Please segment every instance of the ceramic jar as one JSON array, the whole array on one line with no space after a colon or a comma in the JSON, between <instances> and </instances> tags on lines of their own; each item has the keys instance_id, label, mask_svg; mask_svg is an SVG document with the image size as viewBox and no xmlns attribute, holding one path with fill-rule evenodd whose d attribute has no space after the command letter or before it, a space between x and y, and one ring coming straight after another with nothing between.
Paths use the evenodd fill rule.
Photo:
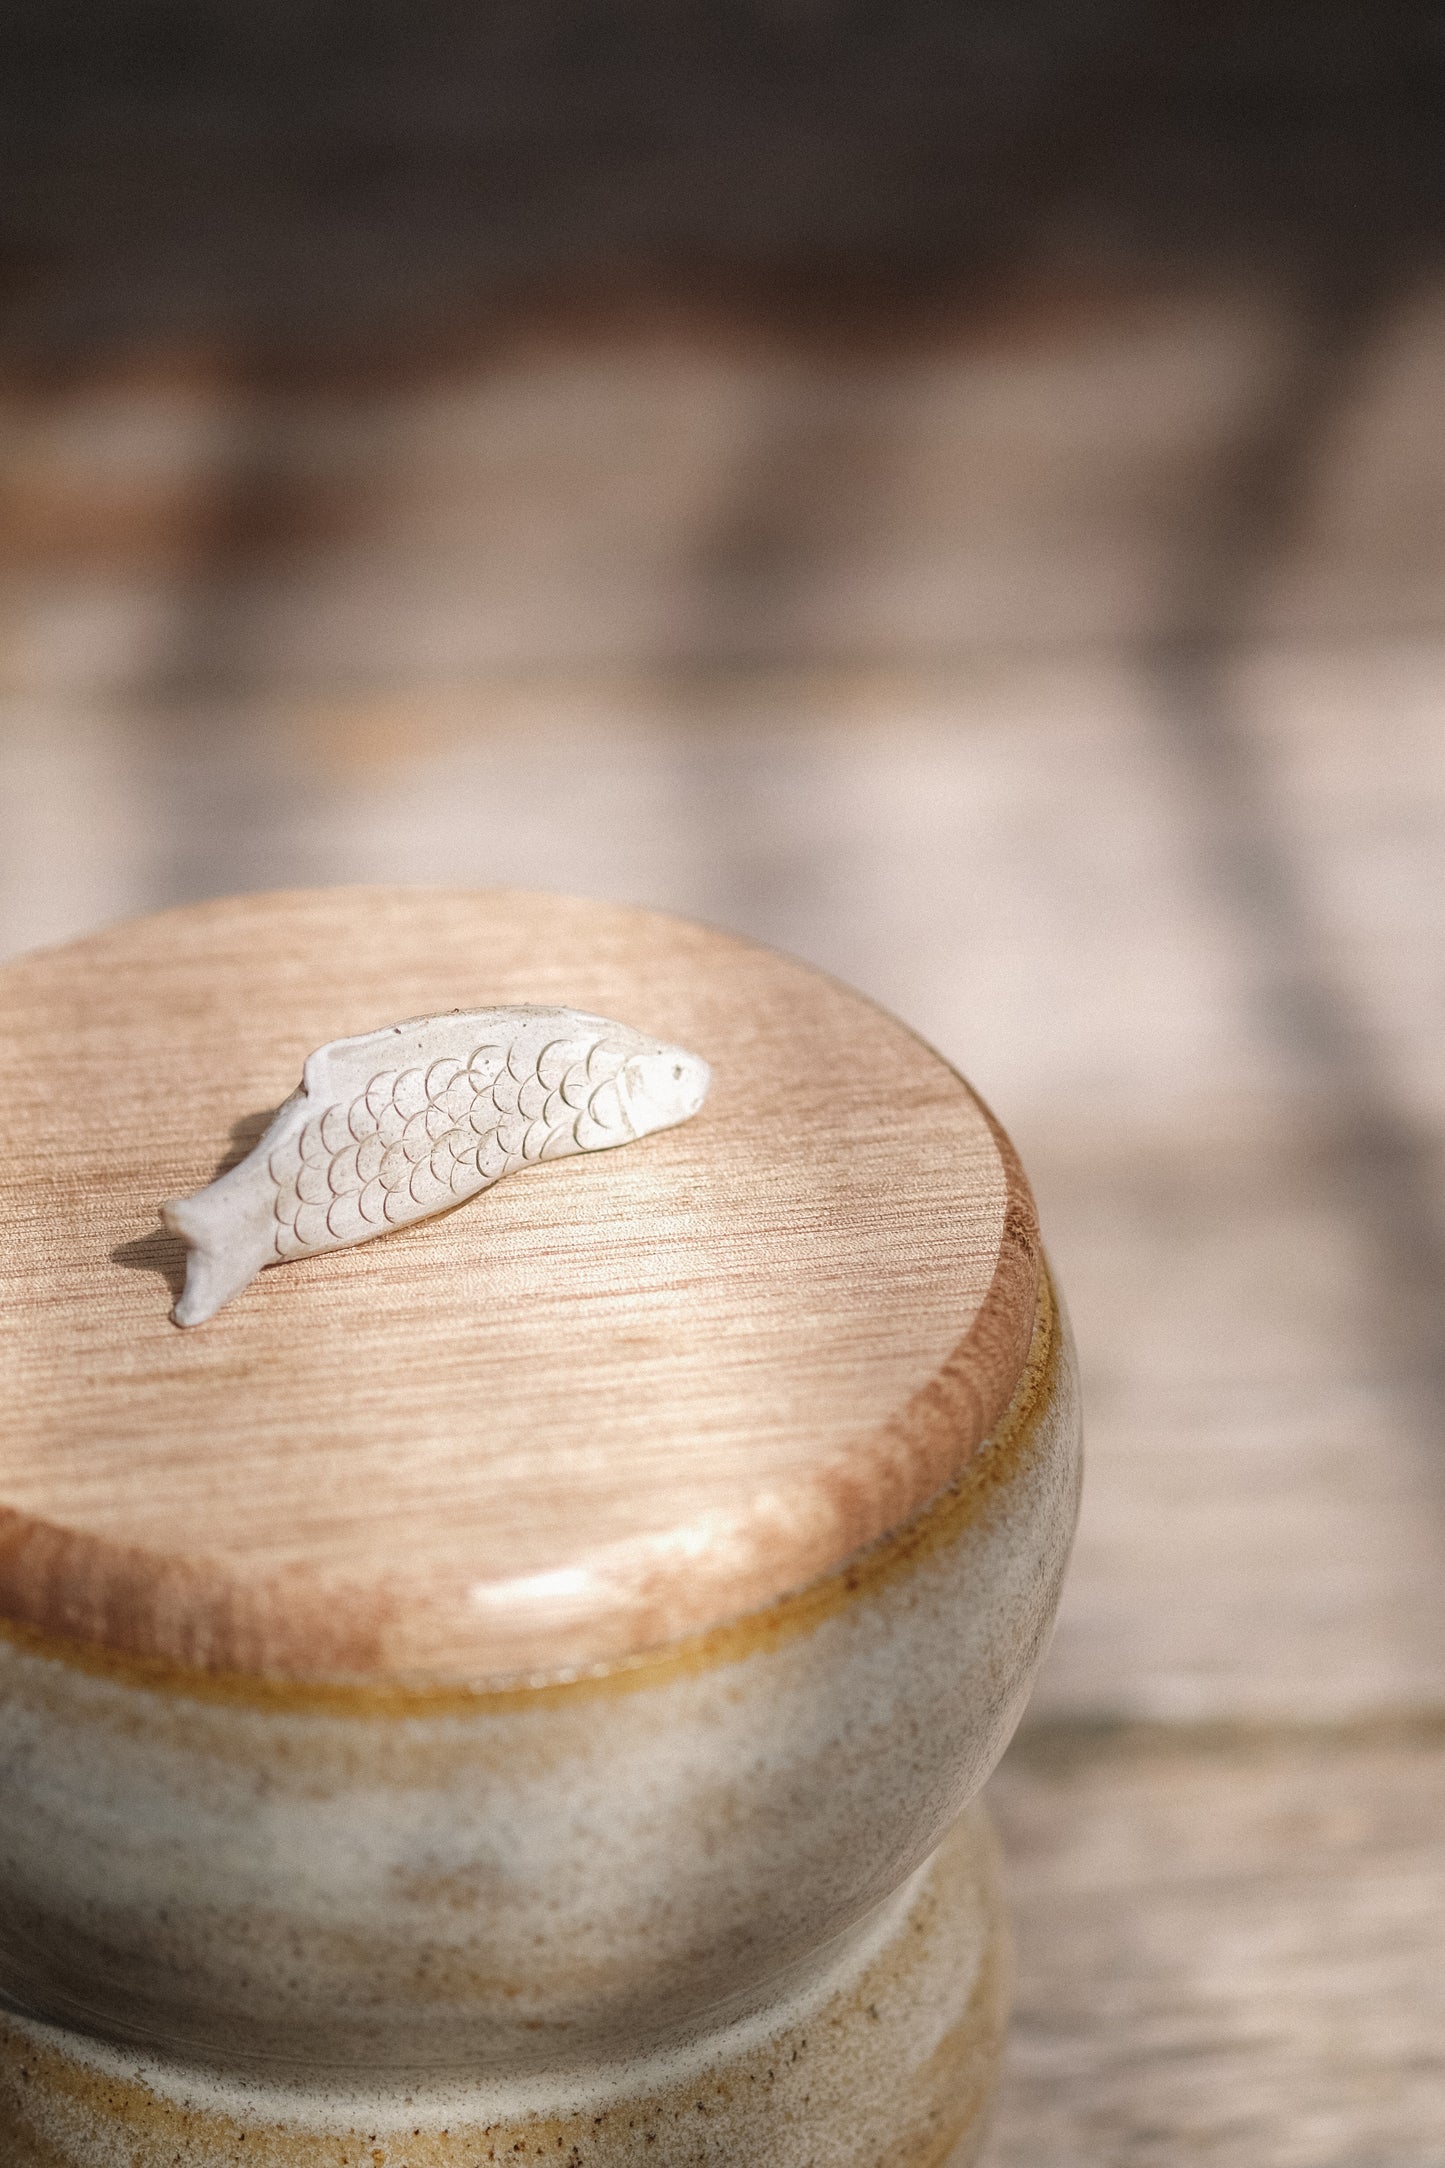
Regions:
<instances>
[{"instance_id":1,"label":"ceramic jar","mask_svg":"<svg viewBox=\"0 0 1445 2168\"><path fill-rule=\"evenodd\" d=\"M1051 1626L1076 1511L1080 1422L1072 1352L1020 1170L998 1129L947 1065L858 997L764 951L670 920L549 898L346 892L244 899L148 921L0 972L0 1074L22 1143L3 1182L16 1247L0 1290L12 1440L0 1473L0 2138L19 2168L428 2168L511 2160L747 2168L958 2168L977 2157L1005 2017L1005 1939L992 1844L976 1795L1016 1724ZM587 1164L539 1166L437 1222L334 1256L279 1266L193 1335L168 1322L177 1264L154 1209L246 1143L243 1121L283 1098L310 1043L409 1013L562 994L700 1048L714 1066L715 1094L695 1123Z\"/></svg>"}]
</instances>

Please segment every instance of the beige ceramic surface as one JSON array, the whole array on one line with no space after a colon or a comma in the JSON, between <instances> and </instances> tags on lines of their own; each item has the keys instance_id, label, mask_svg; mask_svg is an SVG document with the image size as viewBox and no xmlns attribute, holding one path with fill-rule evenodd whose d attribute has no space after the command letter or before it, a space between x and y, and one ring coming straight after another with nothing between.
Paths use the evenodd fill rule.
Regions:
<instances>
[{"instance_id":1,"label":"beige ceramic surface","mask_svg":"<svg viewBox=\"0 0 1445 2168\"><path fill-rule=\"evenodd\" d=\"M437 2089L431 2098L394 2087L361 2100L311 2091L218 2086L192 2071L65 2043L49 2028L0 2015L0 2132L9 2168L291 2168L477 2168L488 2162L547 2162L617 2168L966 2168L978 2158L1003 2032L1008 1957L990 1831L981 1811L972 1808L872 1930L787 1987L769 2011L629 2066L564 2086L534 2087L530 2112L514 2089Z\"/></svg>"}]
</instances>

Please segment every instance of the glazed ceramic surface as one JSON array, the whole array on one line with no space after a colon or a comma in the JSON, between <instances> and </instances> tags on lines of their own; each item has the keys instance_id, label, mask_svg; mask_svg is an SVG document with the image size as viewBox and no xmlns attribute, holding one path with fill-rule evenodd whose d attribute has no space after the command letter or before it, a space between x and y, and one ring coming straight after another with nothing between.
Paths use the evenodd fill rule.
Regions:
<instances>
[{"instance_id":1,"label":"glazed ceramic surface","mask_svg":"<svg viewBox=\"0 0 1445 2168\"><path fill-rule=\"evenodd\" d=\"M0 2015L0 2135L13 2168L475 2168L474 2163L561 2161L573 2168L856 2168L969 2168L981 2148L1005 2020L1007 1954L991 1831L978 1808L967 1810L930 1861L860 1935L780 1986L767 2009L671 2046L554 2082L464 2084L383 2077L365 2086L223 2081L193 2066L129 2055Z\"/></svg>"}]
</instances>

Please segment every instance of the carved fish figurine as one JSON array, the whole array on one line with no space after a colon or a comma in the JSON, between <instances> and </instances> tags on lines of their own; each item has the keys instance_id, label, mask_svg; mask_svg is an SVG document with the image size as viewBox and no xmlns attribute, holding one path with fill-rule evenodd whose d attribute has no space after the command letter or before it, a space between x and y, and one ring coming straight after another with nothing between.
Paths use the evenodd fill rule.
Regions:
<instances>
[{"instance_id":1,"label":"carved fish figurine","mask_svg":"<svg viewBox=\"0 0 1445 2168\"><path fill-rule=\"evenodd\" d=\"M613 1021L573 1010L525 1006L463 1012L414 1020L324 1045L306 1060L301 1088L280 1108L262 1138L240 1163L197 1193L164 1204L161 1219L188 1247L186 1279L172 1316L183 1327L207 1321L265 1266L363 1242L453 1206L531 1162L620 1145L690 1118L702 1106L711 1077L705 1060Z\"/></svg>"}]
</instances>

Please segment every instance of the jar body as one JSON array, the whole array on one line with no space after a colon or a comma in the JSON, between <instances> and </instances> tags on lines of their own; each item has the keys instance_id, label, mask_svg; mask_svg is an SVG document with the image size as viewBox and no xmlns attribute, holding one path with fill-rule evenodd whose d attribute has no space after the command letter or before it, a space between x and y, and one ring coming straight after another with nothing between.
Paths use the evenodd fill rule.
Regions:
<instances>
[{"instance_id":1,"label":"jar body","mask_svg":"<svg viewBox=\"0 0 1445 2168\"><path fill-rule=\"evenodd\" d=\"M1072 1348L1046 1287L1031 1362L1006 1419L948 1492L906 1529L828 1581L734 1626L598 1676L470 1694L275 1689L130 1677L11 1642L0 1653L0 1983L19 2024L201 2072L223 2087L305 2089L323 2068L342 2085L445 2089L457 2084L558 2111L639 2058L684 2054L832 1993L874 1961L932 1872L928 1864L992 1768L1020 1713L1050 1629L1077 1507L1079 1418ZM980 1927L971 1963L998 1971Z\"/></svg>"}]
</instances>

